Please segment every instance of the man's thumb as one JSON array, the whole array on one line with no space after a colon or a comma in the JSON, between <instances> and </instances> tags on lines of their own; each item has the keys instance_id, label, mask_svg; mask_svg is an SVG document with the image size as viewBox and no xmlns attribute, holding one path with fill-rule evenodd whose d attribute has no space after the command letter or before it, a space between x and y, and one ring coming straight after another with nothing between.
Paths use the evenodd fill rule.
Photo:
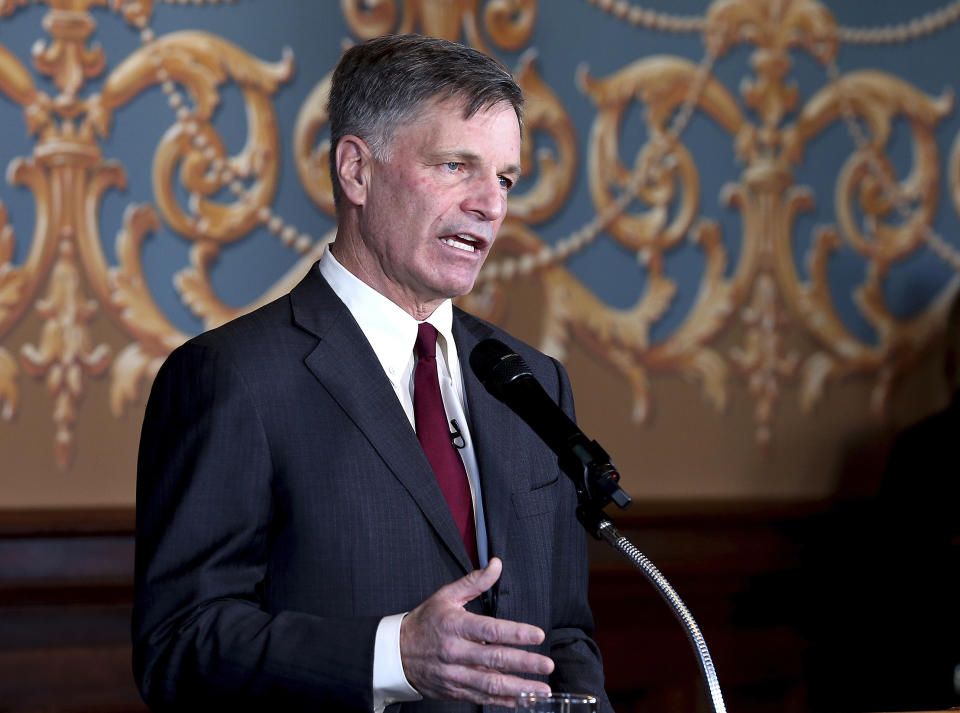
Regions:
<instances>
[{"instance_id":1,"label":"man's thumb","mask_svg":"<svg viewBox=\"0 0 960 713\"><path fill-rule=\"evenodd\" d=\"M472 571L460 579L449 584L451 596L462 606L491 588L498 580L502 571L502 561L495 557L490 559L486 567Z\"/></svg>"}]
</instances>

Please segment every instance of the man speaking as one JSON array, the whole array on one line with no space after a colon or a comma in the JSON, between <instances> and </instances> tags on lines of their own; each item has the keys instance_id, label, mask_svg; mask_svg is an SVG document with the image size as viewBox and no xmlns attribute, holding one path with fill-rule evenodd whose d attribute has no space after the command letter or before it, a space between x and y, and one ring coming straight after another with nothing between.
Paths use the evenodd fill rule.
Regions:
<instances>
[{"instance_id":1,"label":"man speaking","mask_svg":"<svg viewBox=\"0 0 960 713\"><path fill-rule=\"evenodd\" d=\"M574 411L568 379L560 364L452 305L451 298L469 293L506 214L508 193L520 176L522 92L503 66L477 51L443 40L410 35L378 38L347 50L335 71L330 95L331 164L339 230L329 252L287 296L180 346L160 370L147 405L138 466L134 668L142 694L153 710L469 711L512 704L519 692L560 690L595 693L609 712L587 598L586 538L575 517L576 495L553 454L520 419L487 392L466 365L474 345L486 338L500 339L521 355L552 398L570 415Z\"/></svg>"}]
</instances>

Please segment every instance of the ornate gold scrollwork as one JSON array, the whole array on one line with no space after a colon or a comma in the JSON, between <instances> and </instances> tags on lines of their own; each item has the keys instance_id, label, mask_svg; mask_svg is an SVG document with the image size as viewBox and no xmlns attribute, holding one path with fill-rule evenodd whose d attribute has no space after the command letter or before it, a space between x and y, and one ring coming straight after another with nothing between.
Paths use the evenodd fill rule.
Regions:
<instances>
[{"instance_id":1,"label":"ornate gold scrollwork","mask_svg":"<svg viewBox=\"0 0 960 713\"><path fill-rule=\"evenodd\" d=\"M716 224L697 220L700 198L699 178L692 155L678 140L668 144L666 156L655 156L653 148L665 136L670 119L684 101L697 73L696 65L678 58L656 57L639 61L603 80L584 75L580 84L599 109L591 134L588 164L591 192L598 212L608 211L615 202L614 189L625 190L632 176L640 172L647 180L637 188L637 196L648 208L643 214L619 213L607 224L607 231L626 247L636 252L649 272L644 293L631 309L611 310L563 270L551 270L548 276L547 344L553 353L561 353L567 336L572 336L627 378L634 392L634 419L644 421L649 413L649 370L674 370L701 379L707 397L718 407L725 403L726 366L720 356L705 345L723 325L732 310L733 287L721 278L727 261ZM707 266L701 295L685 323L661 343L651 344L649 330L665 313L675 296L678 286L664 273L663 255L692 231L706 253ZM732 135L738 134L744 122L736 101L717 80L710 78L704 86L696 105ZM623 165L617 134L632 101L643 101L649 139L631 168Z\"/></svg>"},{"instance_id":2,"label":"ornate gold scrollwork","mask_svg":"<svg viewBox=\"0 0 960 713\"><path fill-rule=\"evenodd\" d=\"M540 223L556 213L568 197L576 176L577 164L577 147L575 130L570 117L557 97L543 81L536 68L535 55L528 53L522 57L515 77L525 93L526 105L524 120L524 139L522 147L523 178L535 176L534 184L524 191L511 194L509 209L510 217L526 223ZM535 134L547 134L556 150L544 148L535 151Z\"/></svg>"},{"instance_id":3,"label":"ornate gold scrollwork","mask_svg":"<svg viewBox=\"0 0 960 713\"><path fill-rule=\"evenodd\" d=\"M260 223L259 211L271 203L277 182L279 147L275 119L269 97L292 73L292 57L274 64L259 61L225 40L204 33L182 32L158 39L125 59L106 80L101 96L93 101L96 116L107 115L151 84L172 82L185 87L193 100L193 110L182 114L163 137L155 152L153 176L155 194L162 216L169 225L194 243L191 266L177 274L175 283L185 303L211 327L245 311L225 305L214 293L206 268L222 244L239 239ZM115 411L121 408L135 381L151 378L161 358L186 337L168 323L146 290L141 266L135 257L146 231L159 225L149 207L129 212L117 244L121 267L112 273L111 302L122 307L114 315L138 341L124 352L125 359L117 363L110 400ZM239 154L228 158L219 135L209 122L219 100L217 87L229 79L240 84L247 107L248 129L247 143ZM242 199L228 206L208 198L228 183L252 176L252 183L244 186ZM180 183L190 194L189 212L175 198L175 172L179 166ZM121 368L134 368L134 373L122 373Z\"/></svg>"},{"instance_id":4,"label":"ornate gold scrollwork","mask_svg":"<svg viewBox=\"0 0 960 713\"><path fill-rule=\"evenodd\" d=\"M56 461L67 468L74 448L72 431L86 376L100 376L111 366L110 408L117 415L155 373L165 355L186 338L159 309L148 289L139 250L147 233L160 227L158 215L151 206L130 206L117 241L118 266L110 266L103 252L99 227L99 207L106 190L125 187L126 176L120 163L104 159L96 140L109 136L113 113L151 85L162 85L170 100L175 121L156 149L153 177L156 201L167 224L195 243L194 253L210 257L221 245L240 238L261 222L262 212L272 201L278 175L279 143L270 95L292 75L293 63L289 55L276 64L260 61L223 39L201 32L175 33L155 40L146 25L154 9L151 0L113 2L112 7L143 34L144 46L129 56L106 77L100 93L84 99L79 96L85 80L99 75L107 67L104 50L85 46L96 25L88 9L107 4L106 0L54 0L43 24L53 40L34 49L34 62L39 72L52 76L60 93L52 100L35 88L31 74L4 48L0 48L0 90L25 108L28 130L40 136L32 158L14 160L8 175L13 183L28 187L36 203L34 234L25 263L19 268L11 264L15 239L4 210L0 219L0 335L5 334L32 303L36 292L47 282L47 296L36 304L44 322L39 344L22 346L20 363L30 376L45 379L54 399ZM229 80L239 84L247 107L248 137L242 152L229 158L210 120L219 101L218 87ZM217 299L204 272L195 268L178 275L184 300L210 325L237 313ZM93 345L88 326L99 306L134 340L115 357L105 345ZM0 349L0 414L9 419L18 408L17 367L9 353ZM226 185L240 188L236 202L226 206L211 197ZM188 208L179 205L174 197L177 168L180 182L191 195ZM5 2L0 13L9 14L20 4ZM175 87L184 87L192 100L189 107ZM85 282L95 295L95 301L84 296Z\"/></svg>"},{"instance_id":5,"label":"ornate gold scrollwork","mask_svg":"<svg viewBox=\"0 0 960 713\"><path fill-rule=\"evenodd\" d=\"M335 211L329 158L330 144L328 140L317 143L317 138L328 122L327 105L332 74L327 74L313 89L299 111L294 131L293 146L297 170L302 184L310 197L319 208L332 217Z\"/></svg>"},{"instance_id":6,"label":"ornate gold scrollwork","mask_svg":"<svg viewBox=\"0 0 960 713\"><path fill-rule=\"evenodd\" d=\"M948 93L939 98L931 98L902 81L879 72L858 72L847 76L815 95L802 111L794 127L786 133L787 155L796 161L802 154L802 144L840 116L842 96L870 128L872 157L857 149L848 159L838 175L835 198L840 233L827 229L816 240L811 258L811 282L801 289L785 291L795 312L809 332L817 337L824 350L811 355L804 366L805 403L811 404L822 391L821 379L857 372L872 372L878 375L873 397L873 408L882 412L894 375L912 361L933 336L941 320L943 297L915 318L904 320L893 316L882 294L883 281L891 265L924 246L923 233L933 218L939 195L939 157L934 131L937 123L952 110L952 98ZM826 264L829 253L836 248L841 233L867 262L867 280L854 295L863 315L877 333L878 343L874 347L854 338L836 314L826 279ZM910 175L898 183L884 151L891 135L895 118L906 117L912 132L914 162ZM886 222L895 211L869 168L870 159L876 158L914 210L907 221ZM792 270L786 272L784 283L788 288L800 284Z\"/></svg>"},{"instance_id":7,"label":"ornate gold scrollwork","mask_svg":"<svg viewBox=\"0 0 960 713\"><path fill-rule=\"evenodd\" d=\"M714 0L703 17L677 18L620 3L596 3L614 15L651 29L702 33L705 62L662 56L640 59L605 77L580 76L581 88L597 108L584 160L596 216L568 237L548 243L535 231L566 202L579 168L577 134L563 105L540 77L532 54L523 55L516 74L528 98L523 161L528 188L515 191L494 254L464 306L496 321L508 307L503 283L521 276L512 288L541 303L540 345L559 356L573 340L626 378L633 391L635 420L648 420L653 400L651 374L674 373L699 382L705 399L718 411L727 407L731 379L740 379L753 399L757 442L769 442L783 385L797 382L801 406L813 409L830 382L854 373L874 377L872 408L882 412L895 376L930 343L954 286L947 286L925 311L907 320L892 314L881 289L892 266L923 247L937 206L940 165L934 130L953 107L951 96L931 97L893 76L867 70L834 77L805 101L791 78L791 52L803 51L832 71L840 43L870 39L872 31L839 29L826 6L814 0ZM30 2L46 2L48 42L35 46L34 69L54 79L55 97L38 90L30 70L0 44L0 91L21 107L36 150L8 167L9 182L29 189L36 206L33 233L23 265L12 265L16 237L0 204L0 338L35 304L41 316L41 335L14 354L0 346L0 416L10 420L20 406L19 370L46 382L54 400L56 462L66 468L74 446L72 430L86 380L110 373L110 408L118 416L143 390L167 353L186 338L153 301L141 261L142 242L163 222L192 243L189 266L174 277L183 302L210 327L287 291L332 238L333 231L314 242L272 214L281 151L271 97L292 74L292 58L266 63L211 33L179 32L155 39L149 27L155 0L0 0L0 16L9 16ZM536 0L341 0L342 13L357 38L415 30L468 43L490 54L486 42L515 51L530 42L538 11ZM155 205L129 205L116 243L117 265L108 263L101 245L99 210L105 192L126 185L124 167L103 157L98 141L109 137L116 110L157 84L170 102L172 123L156 145L152 171ZM810 142L839 120L864 127L866 136L847 157L834 186L835 225L819 229L811 244L806 277L797 269L793 248L798 214L814 209L815 194L794 181ZM251 305L226 305L213 287L209 269L221 250L263 225L300 253L299 262ZM676 119L694 108L728 135L743 172L720 195L741 217L740 251L733 266L718 223L703 217L700 172ZM647 273L641 296L627 309L609 308L563 266L568 257L605 233L639 260ZM301 107L292 141L297 173L311 200L328 215L334 215L324 131L329 77L322 79ZM827 278L827 265L843 240L867 263L866 278L855 294L855 304L876 335L876 344L860 339L840 318ZM704 267L695 301L674 331L655 342L650 334L676 300L678 286L666 269L665 256L690 239L704 253ZM104 49L87 45L95 30L92 8L108 8L141 33L144 44L109 72L98 95L81 96L85 83L107 71ZM226 81L240 86L248 117L246 145L232 156L211 121ZM737 96L712 75L712 62L738 44L751 45L750 72ZM901 118L912 136L913 165L902 179L885 153L894 126ZM647 139L635 157L624 158L621 135L634 103L642 109ZM115 354L92 338L90 325L102 312L132 340ZM960 137L946 168L954 209L960 214ZM916 39L927 31L908 29L894 35ZM550 147L536 149L538 132ZM729 347L728 331L743 341Z\"/></svg>"},{"instance_id":8,"label":"ornate gold scrollwork","mask_svg":"<svg viewBox=\"0 0 960 713\"><path fill-rule=\"evenodd\" d=\"M878 72L856 72L828 85L802 106L798 87L790 81L791 50L805 50L823 66L833 65L841 35L830 12L815 0L715 0L699 25L709 54L719 57L740 42L754 46L750 64L756 75L741 82L742 101L760 119L757 125L747 120L736 98L711 76L696 87L696 68L686 60L669 57L644 58L602 80L583 74L581 86L597 107L587 158L591 194L605 230L624 247L636 252L647 272L644 292L632 309L610 309L559 265L569 252L585 244L586 229L552 252L531 233L504 225L504 248L511 257L491 270L491 282L518 274L536 275L546 293L541 345L558 355L573 338L626 377L634 390L634 418L643 421L650 411L649 373L671 371L700 380L706 397L719 410L725 407L731 374L743 379L754 400L757 442L767 444L783 384L799 379L801 406L812 409L829 380L856 373L876 375L871 407L882 412L894 376L916 357L935 334L951 286L923 313L911 319L895 318L883 298L882 283L891 265L921 247L936 207L939 172L934 127L952 109L952 97L931 98L897 78ZM740 256L730 276L725 278L728 260L717 223L700 218L700 176L693 156L666 127L686 98L728 133L744 169L739 180L725 187L721 197L741 214L743 229ZM835 201L838 227L822 229L812 244L808 282L797 271L792 250L796 216L815 207L811 190L794 185L793 167L802 162L806 144L846 111L860 118L869 129L868 148L855 150L838 176ZM867 344L852 333L838 314L827 281L827 260L843 235L868 263L867 280L856 292L856 304L878 335L878 345ZM698 243L707 260L697 300L680 326L658 343L650 343L650 328L664 316L678 288L663 270L663 255L689 236ZM909 176L899 182L884 152L895 119L905 117L912 133L914 166ZM642 105L648 139L631 165L624 165L618 138L630 103ZM723 353L712 345L737 316L745 341ZM477 302L497 313L504 308L495 286L484 283ZM897 207L880 187L875 168L867 164L878 164L897 188ZM804 356L793 345L792 334L812 335L819 346ZM955 149L950 171L960 177L960 149ZM911 209L908 217L897 220L893 210L905 204ZM794 124L783 124L800 106Z\"/></svg>"},{"instance_id":9,"label":"ornate gold scrollwork","mask_svg":"<svg viewBox=\"0 0 960 713\"><path fill-rule=\"evenodd\" d=\"M431 36L454 40L465 34L468 44L485 53L491 54L478 30L479 0L404 0L402 16L398 19L397 0L342 0L343 13L350 28L357 36L366 39L389 33L399 34L418 31ZM537 0L488 0L483 13L484 26L491 39L500 47L510 50L519 49L525 45L535 27Z\"/></svg>"},{"instance_id":10,"label":"ornate gold scrollwork","mask_svg":"<svg viewBox=\"0 0 960 713\"><path fill-rule=\"evenodd\" d=\"M535 25L537 7L536 0L492 0L486 4L484 12L484 20L489 32L499 46L509 50L521 49L528 41Z\"/></svg>"}]
</instances>

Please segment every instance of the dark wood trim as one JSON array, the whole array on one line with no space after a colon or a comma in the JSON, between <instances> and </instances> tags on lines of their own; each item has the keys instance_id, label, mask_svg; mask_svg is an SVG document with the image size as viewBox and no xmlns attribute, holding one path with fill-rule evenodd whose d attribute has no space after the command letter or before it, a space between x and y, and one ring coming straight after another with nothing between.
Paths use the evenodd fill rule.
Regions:
<instances>
[{"instance_id":1,"label":"dark wood trim","mask_svg":"<svg viewBox=\"0 0 960 713\"><path fill-rule=\"evenodd\" d=\"M0 510L0 642L0 679L10 683L0 687L0 708L21 713L37 710L89 711L142 711L129 668L129 615L133 599L134 508ZM806 525L829 509L829 504L804 502L716 501L638 502L628 512L613 514L619 530L655 563L683 597L703 629L715 658L730 708L745 713L794 713L803 710L806 690L802 656L808 645L795 621L799 607L791 585L800 567ZM596 620L596 637L607 662L608 690L621 713L640 710L705 710L694 654L679 623L652 585L617 552L598 541L591 546L590 596ZM38 666L40 657L53 666Z\"/></svg>"},{"instance_id":2,"label":"dark wood trim","mask_svg":"<svg viewBox=\"0 0 960 713\"><path fill-rule=\"evenodd\" d=\"M737 500L674 500L636 501L628 511L618 511L612 505L608 510L621 530L634 530L652 526L685 527L694 521L699 526L710 526L733 520L739 523L768 523L794 520L825 512L832 506L831 501L741 499ZM133 505L95 508L50 508L0 509L0 538L29 537L59 537L132 535L134 531L135 514Z\"/></svg>"},{"instance_id":3,"label":"dark wood trim","mask_svg":"<svg viewBox=\"0 0 960 713\"><path fill-rule=\"evenodd\" d=\"M0 509L0 538L13 538L115 536L133 535L135 518L134 507L124 507L37 509Z\"/></svg>"}]
</instances>

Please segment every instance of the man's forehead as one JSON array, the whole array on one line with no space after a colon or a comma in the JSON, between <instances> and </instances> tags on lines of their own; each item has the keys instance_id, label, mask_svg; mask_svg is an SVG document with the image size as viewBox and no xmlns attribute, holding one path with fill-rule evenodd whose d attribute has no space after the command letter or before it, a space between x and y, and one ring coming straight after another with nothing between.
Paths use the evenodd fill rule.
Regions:
<instances>
[{"instance_id":1,"label":"man's forehead","mask_svg":"<svg viewBox=\"0 0 960 713\"><path fill-rule=\"evenodd\" d=\"M498 153L513 153L510 149L514 144L515 137L516 156L506 157L502 160L519 161L522 136L519 122L503 123L505 116L515 120L516 115L509 103L500 103L466 116L456 104L435 103L430 110L421 112L419 117L398 126L394 133L393 142L405 142L417 136L415 140L420 146L420 150L433 154L440 153L458 153L468 157L479 158L488 157L492 150ZM498 139L492 147L486 139L494 135Z\"/></svg>"},{"instance_id":2,"label":"man's forehead","mask_svg":"<svg viewBox=\"0 0 960 713\"><path fill-rule=\"evenodd\" d=\"M415 121L433 111L441 111L452 114L458 114L464 121L468 121L479 114L497 113L510 109L516 118L518 130L522 130L522 122L515 106L508 99L502 99L476 107L471 112L471 102L466 98L455 95L448 95L441 93L421 103L420 107L415 113Z\"/></svg>"}]
</instances>

